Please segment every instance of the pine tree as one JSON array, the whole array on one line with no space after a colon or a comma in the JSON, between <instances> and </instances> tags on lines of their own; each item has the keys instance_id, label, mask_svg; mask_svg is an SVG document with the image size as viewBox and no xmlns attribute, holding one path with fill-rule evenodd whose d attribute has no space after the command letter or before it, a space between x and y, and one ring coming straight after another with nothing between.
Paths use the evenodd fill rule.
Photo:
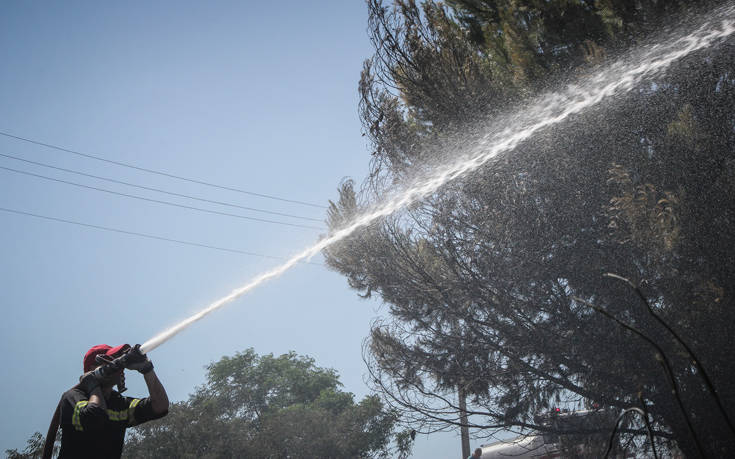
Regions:
<instances>
[{"instance_id":1,"label":"pine tree","mask_svg":"<svg viewBox=\"0 0 735 459\"><path fill-rule=\"evenodd\" d=\"M549 427L536 416L558 403L582 407L594 404L617 410L640 405L639 393L650 409L656 436L663 442L674 440L687 455L730 455L735 449L731 430L684 347L651 316L636 292L623 282L601 275L610 271L633 280L653 308L702 361L727 412L735 413L735 395L729 382L734 372L729 326L733 323L733 205L735 133L735 94L733 44L729 42L705 55L691 56L674 71L608 107L583 113L554 133L545 133L467 179L452 184L420 203L327 250L327 262L363 294L378 294L390 307L391 319L375 325L365 353L376 386L411 416L416 426L450 427L458 423L457 384L463 384L475 412L469 423L487 433L505 425L543 430ZM396 1L392 8L371 0L369 30L377 53L366 63L360 83L362 121L373 148L373 170L365 188L356 192L346 183L329 215L333 228L379 197L392 184L433 167L447 155L484 134L478 126L566 80L589 73L646 40L663 25L685 15L684 6L710 6L718 2L518 0L451 0L449 9L433 2ZM594 310L585 301L636 327L664 349L686 409L683 415L653 347ZM629 433L641 444L646 440L640 422ZM685 419L697 419L692 433Z\"/></svg>"}]
</instances>

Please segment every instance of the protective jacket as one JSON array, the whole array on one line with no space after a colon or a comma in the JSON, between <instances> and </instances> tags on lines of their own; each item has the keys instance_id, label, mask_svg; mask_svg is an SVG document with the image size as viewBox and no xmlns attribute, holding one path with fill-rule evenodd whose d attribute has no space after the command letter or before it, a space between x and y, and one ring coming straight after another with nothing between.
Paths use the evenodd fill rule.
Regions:
<instances>
[{"instance_id":1,"label":"protective jacket","mask_svg":"<svg viewBox=\"0 0 735 459\"><path fill-rule=\"evenodd\" d=\"M162 417L166 414L154 414L149 397L141 399L123 396L114 390L106 401L107 409L89 403L87 394L75 387L63 394L60 404L60 420L62 431L61 445L59 459L84 458L121 458L126 428Z\"/></svg>"}]
</instances>

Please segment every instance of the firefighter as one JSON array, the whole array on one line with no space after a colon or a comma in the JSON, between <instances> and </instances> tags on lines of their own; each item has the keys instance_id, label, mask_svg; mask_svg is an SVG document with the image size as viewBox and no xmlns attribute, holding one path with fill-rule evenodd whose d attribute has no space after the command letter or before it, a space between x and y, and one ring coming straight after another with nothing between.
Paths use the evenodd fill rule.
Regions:
<instances>
[{"instance_id":1,"label":"firefighter","mask_svg":"<svg viewBox=\"0 0 735 459\"><path fill-rule=\"evenodd\" d=\"M126 344L115 347L104 345L93 346L85 355L83 362L84 373L78 385L64 393L57 409L56 421L61 425L62 435L59 459L72 458L119 458L122 452L126 428L165 416L168 412L169 403L166 391L154 372L152 362L141 352L139 344L132 348ZM136 370L142 374L148 388L149 396L145 398L124 397L119 393L125 389L124 369L121 368L108 375L102 376L102 372L95 370L106 362L110 362L126 353L125 369ZM120 392L112 389L116 384Z\"/></svg>"}]
</instances>

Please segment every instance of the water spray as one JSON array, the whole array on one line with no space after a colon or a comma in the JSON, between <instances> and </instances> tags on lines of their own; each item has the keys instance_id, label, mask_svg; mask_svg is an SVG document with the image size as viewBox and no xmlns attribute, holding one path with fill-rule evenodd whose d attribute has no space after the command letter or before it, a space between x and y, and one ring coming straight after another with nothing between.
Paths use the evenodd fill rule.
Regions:
<instances>
[{"instance_id":1,"label":"water spray","mask_svg":"<svg viewBox=\"0 0 735 459\"><path fill-rule=\"evenodd\" d=\"M156 348L186 328L265 282L281 275L300 262L311 258L329 246L347 237L356 231L413 203L434 192L447 183L478 169L500 154L512 150L541 130L556 125L610 97L627 93L644 80L661 74L675 62L696 51L716 45L735 32L735 4L731 2L711 13L687 34L670 37L604 68L576 84L570 85L563 91L548 94L539 98L525 109L510 115L494 125L502 129L501 123L509 126L494 134L488 134L468 149L468 153L460 160L442 167L433 174L415 181L399 193L394 193L391 198L356 217L349 223L289 259L284 263L262 274L201 310L143 343L141 351L146 353Z\"/></svg>"}]
</instances>

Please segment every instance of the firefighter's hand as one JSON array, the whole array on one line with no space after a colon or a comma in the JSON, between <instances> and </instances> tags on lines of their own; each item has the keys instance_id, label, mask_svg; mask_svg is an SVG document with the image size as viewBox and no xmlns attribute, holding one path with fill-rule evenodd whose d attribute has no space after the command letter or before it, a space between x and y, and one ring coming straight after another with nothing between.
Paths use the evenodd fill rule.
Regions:
<instances>
[{"instance_id":1,"label":"firefighter's hand","mask_svg":"<svg viewBox=\"0 0 735 459\"><path fill-rule=\"evenodd\" d=\"M153 365L147 355L142 353L140 349L140 344L137 344L130 350L126 356L125 363L125 368L138 371L142 374L145 374L153 370Z\"/></svg>"},{"instance_id":2,"label":"firefighter's hand","mask_svg":"<svg viewBox=\"0 0 735 459\"><path fill-rule=\"evenodd\" d=\"M102 374L98 369L86 373L80 377L80 381L78 387L88 395L90 395L94 389L100 386L104 378Z\"/></svg>"}]
</instances>

